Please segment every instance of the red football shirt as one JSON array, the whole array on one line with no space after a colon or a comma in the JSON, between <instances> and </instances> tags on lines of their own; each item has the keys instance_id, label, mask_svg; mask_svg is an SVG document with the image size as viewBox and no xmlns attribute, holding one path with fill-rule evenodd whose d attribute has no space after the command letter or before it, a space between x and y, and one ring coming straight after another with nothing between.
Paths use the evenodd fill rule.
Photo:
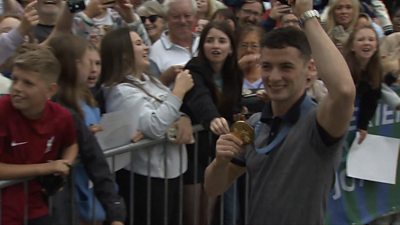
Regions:
<instances>
[{"instance_id":1,"label":"red football shirt","mask_svg":"<svg viewBox=\"0 0 400 225\"><path fill-rule=\"evenodd\" d=\"M59 158L63 150L76 142L76 131L73 117L69 111L56 103L49 101L46 104L43 115L40 119L34 120L27 119L17 110L12 106L10 96L2 96L0 100L0 162L11 164L33 164L42 163ZM48 214L48 207L43 197L40 185L35 179L28 182L28 195L24 191L24 184L18 184L2 189L2 197L1 220L2 224L22 224L24 219L24 207L28 207L28 219L32 219L44 216Z\"/></svg>"}]
</instances>

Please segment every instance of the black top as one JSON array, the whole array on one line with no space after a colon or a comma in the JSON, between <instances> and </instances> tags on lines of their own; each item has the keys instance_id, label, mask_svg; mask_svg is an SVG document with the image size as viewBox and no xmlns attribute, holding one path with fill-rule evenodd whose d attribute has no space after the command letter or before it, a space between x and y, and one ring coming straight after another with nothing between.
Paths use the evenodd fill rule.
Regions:
<instances>
[{"instance_id":1,"label":"black top","mask_svg":"<svg viewBox=\"0 0 400 225\"><path fill-rule=\"evenodd\" d=\"M227 75L234 80L230 80L235 86L229 85L230 90L226 91L231 93L222 93L222 90L226 90L227 82L221 82L221 88L214 83L214 72L208 63L201 62L198 58L194 58L187 63L186 69L190 70L194 83L193 87L184 97L181 111L187 114L191 119L193 124L202 124L205 130L198 133L198 140L195 145L187 145L188 153L188 162L189 160L188 170L185 174L185 183L195 183L202 182L204 178L204 171L209 162L209 158L215 158L215 144L218 137L208 130L210 123L214 118L221 117L227 118L228 123L233 122L233 115L240 112L240 104L242 81L240 74L219 74L222 76ZM221 98L219 95L229 96L229 99L225 98L225 106L221 107ZM195 174L194 165L196 160L197 162L197 174ZM193 180L197 176L198 180ZM199 151L196 152L196 146Z\"/></svg>"},{"instance_id":2,"label":"black top","mask_svg":"<svg viewBox=\"0 0 400 225\"><path fill-rule=\"evenodd\" d=\"M95 195L101 203L105 210L106 214L106 221L110 222L113 221L125 221L126 215L126 210L125 203L119 195L112 175L102 149L98 143L96 137L92 134L84 123L79 117L76 112L70 109L71 114L73 115L77 134L77 141L79 148L79 158L84 166L89 178L93 182L93 186ZM63 192L59 192L57 199L53 205L54 211L54 217L58 220L58 224L76 224L72 220L78 217L73 214L79 213L75 210L69 211L71 209L65 205L71 202L66 200L72 198L70 189L72 185L67 183L64 187Z\"/></svg>"},{"instance_id":3,"label":"black top","mask_svg":"<svg viewBox=\"0 0 400 225\"><path fill-rule=\"evenodd\" d=\"M371 120L375 113L378 103L379 98L380 100L381 94L381 90L380 85L377 89L373 89L370 84L365 81L359 81L356 86L356 91L357 95L356 99L356 103L359 108L357 114L357 127L358 129L367 130L368 128L369 121Z\"/></svg>"},{"instance_id":4,"label":"black top","mask_svg":"<svg viewBox=\"0 0 400 225\"><path fill-rule=\"evenodd\" d=\"M192 120L193 124L202 124L207 130L211 121L211 120L217 117L225 117L229 122L233 122L233 115L241 111L241 106L240 102L241 96L241 89L242 83L238 82L236 87L231 87L237 89L239 93L235 93L235 96L231 96L232 103L228 108L222 109L218 107L219 101L218 94L227 94L225 93L220 93L215 85L212 85L214 72L208 64L202 63L198 58L194 58L188 62L185 69L189 70L192 76L194 83L193 88L188 92L186 94L183 101L182 112L186 113ZM235 79L233 75L231 79Z\"/></svg>"},{"instance_id":5,"label":"black top","mask_svg":"<svg viewBox=\"0 0 400 225\"><path fill-rule=\"evenodd\" d=\"M37 26L33 28L34 38L36 38L39 42L40 43L44 41L45 41L52 31L54 27L54 25L49 25L37 24Z\"/></svg>"}]
</instances>

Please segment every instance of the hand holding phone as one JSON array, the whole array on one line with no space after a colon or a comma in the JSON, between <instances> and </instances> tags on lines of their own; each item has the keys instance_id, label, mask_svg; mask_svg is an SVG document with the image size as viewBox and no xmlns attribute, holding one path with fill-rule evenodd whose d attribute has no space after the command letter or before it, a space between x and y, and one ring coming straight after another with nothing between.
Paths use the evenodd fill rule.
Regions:
<instances>
[{"instance_id":1,"label":"hand holding phone","mask_svg":"<svg viewBox=\"0 0 400 225\"><path fill-rule=\"evenodd\" d=\"M72 13L76 13L84 10L86 7L84 0L67 0L67 5L69 9L70 12Z\"/></svg>"},{"instance_id":2,"label":"hand holding phone","mask_svg":"<svg viewBox=\"0 0 400 225\"><path fill-rule=\"evenodd\" d=\"M116 1L114 0L104 0L102 3L102 5L106 8L113 8L115 5Z\"/></svg>"},{"instance_id":3,"label":"hand holding phone","mask_svg":"<svg viewBox=\"0 0 400 225\"><path fill-rule=\"evenodd\" d=\"M289 5L288 1L286 0L276 0L278 1L282 4L285 5Z\"/></svg>"},{"instance_id":4,"label":"hand holding phone","mask_svg":"<svg viewBox=\"0 0 400 225\"><path fill-rule=\"evenodd\" d=\"M291 6L290 6L288 1L286 0L277 0L272 6L271 11L269 16L273 19L277 20L282 17L282 16L291 12Z\"/></svg>"}]
</instances>

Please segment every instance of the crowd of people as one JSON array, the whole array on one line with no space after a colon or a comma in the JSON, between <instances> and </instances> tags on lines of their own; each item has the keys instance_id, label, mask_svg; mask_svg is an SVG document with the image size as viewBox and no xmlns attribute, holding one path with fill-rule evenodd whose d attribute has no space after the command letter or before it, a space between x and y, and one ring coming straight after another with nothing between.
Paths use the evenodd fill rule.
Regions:
<instances>
[{"instance_id":1,"label":"crowd of people","mask_svg":"<svg viewBox=\"0 0 400 225\"><path fill-rule=\"evenodd\" d=\"M400 109L400 98L392 89L400 84L400 4L396 1L370 0L271 0L267 1L255 0L87 0L83 8L76 9L78 0L1 0L0 11L0 180L34 178L25 183L19 183L3 188L1 194L0 224L11 225L84 224L194 224L323 224L328 196L333 184L351 119L355 116L359 145L367 138L369 124L381 99L394 109ZM168 137L168 141L133 151L128 163L116 172L111 171L95 135L108 128L99 126L102 115L117 112L128 113L137 130L131 134L131 142ZM254 129L254 139L249 145L236 133L231 132L233 123L244 120ZM400 224L400 216L395 214L376 219L371 224ZM199 124L204 128L193 137L193 126Z\"/></svg>"}]
</instances>

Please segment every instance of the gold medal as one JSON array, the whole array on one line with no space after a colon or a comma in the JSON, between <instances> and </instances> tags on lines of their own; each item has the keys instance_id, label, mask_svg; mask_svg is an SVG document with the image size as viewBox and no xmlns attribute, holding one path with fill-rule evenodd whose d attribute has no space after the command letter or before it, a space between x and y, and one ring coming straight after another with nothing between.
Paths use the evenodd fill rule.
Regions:
<instances>
[{"instance_id":1,"label":"gold medal","mask_svg":"<svg viewBox=\"0 0 400 225\"><path fill-rule=\"evenodd\" d=\"M242 140L243 144L246 145L252 143L254 139L254 130L249 124L244 121L238 121L234 123L233 124L231 127L231 132L237 137Z\"/></svg>"}]
</instances>

